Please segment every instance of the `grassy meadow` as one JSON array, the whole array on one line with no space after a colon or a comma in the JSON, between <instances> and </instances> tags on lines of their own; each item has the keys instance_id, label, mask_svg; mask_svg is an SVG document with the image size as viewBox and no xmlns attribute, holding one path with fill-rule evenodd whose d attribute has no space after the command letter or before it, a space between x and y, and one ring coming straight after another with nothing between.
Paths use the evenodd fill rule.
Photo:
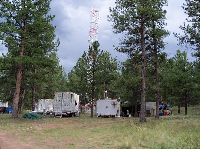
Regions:
<instances>
[{"instance_id":1,"label":"grassy meadow","mask_svg":"<svg viewBox=\"0 0 200 149\"><path fill-rule=\"evenodd\" d=\"M157 120L153 117L147 117L147 123L140 123L138 118L129 117L123 118L95 118L91 119L88 115L82 115L78 118L44 118L41 120L31 120L19 118L20 119L13 120L9 114L0 114L0 149L9 148L9 144L3 144L1 137L4 135L9 140L10 137L10 143L16 143L17 148L27 148L22 145L24 144L35 149L64 149L68 148L75 149L101 148L105 149L109 148L124 149L141 149L145 148L150 149L200 149L200 106L193 107L189 107L187 116L184 115L184 108L180 108L182 114L178 115L176 107L173 110L173 116L164 116Z\"/></svg>"}]
</instances>

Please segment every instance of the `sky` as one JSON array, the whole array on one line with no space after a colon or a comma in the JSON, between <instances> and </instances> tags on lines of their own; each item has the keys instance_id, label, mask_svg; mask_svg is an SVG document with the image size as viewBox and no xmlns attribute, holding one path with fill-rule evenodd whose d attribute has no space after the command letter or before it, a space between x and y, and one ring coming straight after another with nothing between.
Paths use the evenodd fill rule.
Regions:
<instances>
[{"instance_id":1,"label":"sky","mask_svg":"<svg viewBox=\"0 0 200 149\"><path fill-rule=\"evenodd\" d=\"M56 16L52 24L56 26L55 32L58 39L59 38L61 43L58 49L58 56L60 60L60 64L65 68L66 73L70 72L72 68L76 65L78 58L81 57L84 51L88 51L89 42L88 41L89 37L90 23L90 12L93 6L99 10L100 17L98 27L99 25L99 29L98 40L100 44L100 49L106 51L110 52L112 57L117 57L118 61L125 61L127 57L125 54L117 52L113 47L118 45L120 36L113 33L112 22L108 22L109 7L115 7L115 0L52 0L51 5L51 9L50 13ZM179 27L185 21L186 15L181 7L184 1L182 0L168 0L168 6L164 8L167 10L166 21L167 24L166 29L170 31L171 35L165 39L166 44L164 52L168 53L168 57L173 57L178 49L184 50L188 53L188 57L189 61L193 61L194 59L191 55L192 51L184 49L186 47L176 45L178 44L178 40L174 37L173 32L177 33L181 33ZM0 44L0 55L7 52L7 49Z\"/></svg>"}]
</instances>

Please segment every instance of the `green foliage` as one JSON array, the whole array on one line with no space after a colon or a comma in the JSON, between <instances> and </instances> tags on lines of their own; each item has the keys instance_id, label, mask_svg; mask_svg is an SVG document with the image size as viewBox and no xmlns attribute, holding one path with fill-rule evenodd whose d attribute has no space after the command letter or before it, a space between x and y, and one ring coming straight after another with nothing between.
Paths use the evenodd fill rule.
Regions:
<instances>
[{"instance_id":1,"label":"green foliage","mask_svg":"<svg viewBox=\"0 0 200 149\"><path fill-rule=\"evenodd\" d=\"M194 67L192 63L187 61L187 55L186 51L181 53L178 49L176 56L166 61L161 70L162 80L162 90L163 100L168 102L172 104L173 105L185 104L185 100L190 103L193 103L193 100L196 99L193 95L197 92L198 92L199 85L196 81L196 77L197 77L194 72Z\"/></svg>"},{"instance_id":2,"label":"green foliage","mask_svg":"<svg viewBox=\"0 0 200 149\"><path fill-rule=\"evenodd\" d=\"M136 61L138 60L130 60L130 59L123 63L121 76L119 84L120 86L119 85L120 89L119 91L120 93L120 97L123 102L125 101L129 101L131 104L131 106L133 106L138 103L139 103L141 88L141 77L140 75L141 67ZM123 84L123 86L120 85L121 84Z\"/></svg>"},{"instance_id":3,"label":"green foliage","mask_svg":"<svg viewBox=\"0 0 200 149\"><path fill-rule=\"evenodd\" d=\"M142 17L145 16L145 40L149 40L152 44L152 40L153 34L157 39L158 37L159 42L163 44L163 42L161 39L168 33L162 28L165 24L164 22L166 11L161 9L165 4L166 6L167 1L165 0L150 0L146 1L136 0L128 1L130 0L116 0L115 4L117 5L113 8L110 8L110 13L109 20L114 23L113 24L114 33L121 33L125 36L120 40L120 46L116 48L119 52L123 52L126 53L131 56L135 54L139 50L141 50L141 25ZM155 24L156 28L154 31L153 28L153 21Z\"/></svg>"},{"instance_id":4,"label":"green foliage","mask_svg":"<svg viewBox=\"0 0 200 149\"><path fill-rule=\"evenodd\" d=\"M27 0L12 1L4 0L0 2L0 17L4 21L0 23L0 38L8 49L8 53L1 58L0 73L1 80L0 91L4 101L12 101L13 95L16 89L16 74L19 69L19 64L23 65L22 66L22 79L20 88L21 96L26 89L25 101L24 102L26 108L30 108L34 103L36 99L47 98L53 98L54 91L67 91L67 77L65 71L62 66L59 66L59 60L56 53L57 49L59 45L59 40L55 40L55 27L51 23L55 16L49 15L50 5L51 0L33 0L35 1Z\"/></svg>"},{"instance_id":5,"label":"green foliage","mask_svg":"<svg viewBox=\"0 0 200 149\"><path fill-rule=\"evenodd\" d=\"M115 4L117 5L113 8L110 8L110 13L109 20L113 22L113 28L115 33L119 33L123 34L123 39L122 37L120 41L120 45L116 49L117 51L125 53L131 58L129 59L134 59L135 57L139 57L139 64L141 64L141 72L142 76L141 89L141 106L140 113L141 121L145 121L145 113L146 79L146 61L153 60L156 64L155 68L158 73L158 61L157 57L160 49L164 47L163 38L167 36L168 32L164 28L165 23L164 23L166 11L162 7L167 4L167 0L131 0L133 1L127 0L116 0ZM156 77L157 92L159 92L159 84L158 75L156 72Z\"/></svg>"},{"instance_id":6,"label":"green foliage","mask_svg":"<svg viewBox=\"0 0 200 149\"><path fill-rule=\"evenodd\" d=\"M70 90L81 94L81 96L83 104L87 103L88 99L92 97L92 89L94 92L94 96L95 100L100 99L104 98L103 97L104 90L108 90L108 96L114 98L116 97L116 92L112 87L115 80L118 74L117 71L117 63L116 58L112 59L110 54L106 51L102 51L98 49L99 43L94 43L93 47L90 47L88 55L85 51L81 58L79 58L79 59L74 67L68 75Z\"/></svg>"},{"instance_id":7,"label":"green foliage","mask_svg":"<svg viewBox=\"0 0 200 149\"><path fill-rule=\"evenodd\" d=\"M187 23L184 23L184 25L179 27L183 30L184 35L176 34L175 34L178 39L180 40L180 44L184 44L184 43L188 44L192 46L194 50L196 50L195 56L200 57L200 23L199 19L200 15L200 4L199 0L186 0L182 8L183 8L185 12L188 16L187 20L186 18Z\"/></svg>"}]
</instances>

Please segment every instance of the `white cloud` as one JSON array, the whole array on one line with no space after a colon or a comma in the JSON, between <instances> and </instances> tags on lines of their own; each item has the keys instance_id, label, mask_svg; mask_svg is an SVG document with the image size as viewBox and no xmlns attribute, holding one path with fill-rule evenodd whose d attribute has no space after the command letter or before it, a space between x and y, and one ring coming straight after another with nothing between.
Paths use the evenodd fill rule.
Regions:
<instances>
[{"instance_id":1,"label":"white cloud","mask_svg":"<svg viewBox=\"0 0 200 149\"><path fill-rule=\"evenodd\" d=\"M59 48L58 55L60 59L60 64L64 66L67 73L69 72L76 63L78 59L83 53L83 52L88 50L88 45L90 21L90 13L92 6L96 7L100 11L99 30L99 37L98 37L100 44L100 49L109 51L113 57L117 56L119 60L125 60L127 56L114 50L113 45L117 46L118 44L120 35L113 34L112 26L112 22L108 22L107 14L109 16L109 7L115 7L115 0L54 0L51 4L51 9L50 13L56 15L55 20L54 18L53 24L57 26L56 30L56 34L59 39L60 37L61 44ZM166 21L167 25L166 29L173 33L173 32L182 33L178 26L182 25L185 20L186 15L184 13L181 7L184 0L168 0L169 6L166 7L167 11L167 19ZM172 33L169 37L164 40L169 43L166 47L165 52L169 53L170 57L175 55L177 49L185 49L182 47L178 47L176 38L175 38ZM0 52L6 52L5 48L0 48ZM188 50L188 55L190 55L190 50Z\"/></svg>"},{"instance_id":2,"label":"white cloud","mask_svg":"<svg viewBox=\"0 0 200 149\"><path fill-rule=\"evenodd\" d=\"M100 11L99 30L99 35L100 49L104 50L108 50L109 52L114 53L114 56L118 55L115 50L114 52L113 45L118 41L112 37L116 37L118 36L113 36L111 24L112 23L107 21L107 16L109 13L109 8L110 6L114 6L114 0L98 0L88 1L90 0L82 1L71 1L73 0L67 1L61 0L61 1L52 3L52 13L56 13L56 17L54 23L58 27L56 33L58 38L60 38L61 44L59 48L58 54L59 58L64 59L60 61L60 64L64 66L66 70L66 72L68 72L72 69L65 63L69 62L69 65L75 64L78 59L83 53L83 52L88 50L89 43L88 42L89 37L90 21L90 12L93 5L96 8ZM62 10L57 10L58 8L62 8ZM65 57L68 61L64 61ZM109 43L105 43L108 42L109 40ZM55 5L53 4L56 3Z\"/></svg>"},{"instance_id":3,"label":"white cloud","mask_svg":"<svg viewBox=\"0 0 200 149\"><path fill-rule=\"evenodd\" d=\"M168 55L169 57L173 57L176 53L177 50L186 51L188 56L189 61L192 61L196 59L190 55L192 54L190 53L195 52L190 49L186 49L184 46L180 46L178 45L178 41L176 37L175 37L173 33L182 33L182 31L179 27L185 22L187 16L182 8L184 1L182 0L169 0L168 2L168 6L164 8L167 10L166 18L167 18L166 22L167 24L166 28L169 32L170 30L170 36L165 39L165 42L169 43L165 46L165 50L164 50Z\"/></svg>"},{"instance_id":4,"label":"white cloud","mask_svg":"<svg viewBox=\"0 0 200 149\"><path fill-rule=\"evenodd\" d=\"M167 38L166 39L165 41L169 43L177 43L177 39L174 37L173 33L180 33L182 32L180 28L179 27L184 24L182 23L185 22L186 17L187 17L184 12L181 6L182 6L183 2L182 0L178 0L174 1L175 0L169 0L168 5L168 6L164 8L167 10L166 19L167 17L166 21L167 25L166 28L169 32L170 30L171 35Z\"/></svg>"}]
</instances>

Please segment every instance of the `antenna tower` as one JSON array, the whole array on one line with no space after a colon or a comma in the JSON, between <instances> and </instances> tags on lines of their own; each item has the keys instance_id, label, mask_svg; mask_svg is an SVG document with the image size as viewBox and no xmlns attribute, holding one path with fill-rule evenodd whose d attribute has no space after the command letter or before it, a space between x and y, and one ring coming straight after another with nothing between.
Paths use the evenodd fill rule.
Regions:
<instances>
[{"instance_id":1,"label":"antenna tower","mask_svg":"<svg viewBox=\"0 0 200 149\"><path fill-rule=\"evenodd\" d=\"M96 41L97 41L98 37L98 27L99 15L99 11L96 9L92 7L91 13L90 16L90 24L89 39L89 43L91 46L93 42Z\"/></svg>"}]
</instances>

